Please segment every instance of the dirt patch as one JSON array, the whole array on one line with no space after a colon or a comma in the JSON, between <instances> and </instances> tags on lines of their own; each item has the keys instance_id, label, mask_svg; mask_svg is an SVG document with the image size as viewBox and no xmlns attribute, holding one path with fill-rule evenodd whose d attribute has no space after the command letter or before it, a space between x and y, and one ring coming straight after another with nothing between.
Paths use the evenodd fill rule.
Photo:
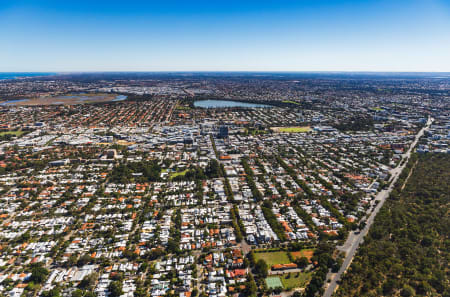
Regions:
<instances>
[{"instance_id":1,"label":"dirt patch","mask_svg":"<svg viewBox=\"0 0 450 297\"><path fill-rule=\"evenodd\" d=\"M303 257L306 257L310 262L315 250L311 249L306 249L304 250L292 252L291 253L294 258L295 259Z\"/></svg>"}]
</instances>

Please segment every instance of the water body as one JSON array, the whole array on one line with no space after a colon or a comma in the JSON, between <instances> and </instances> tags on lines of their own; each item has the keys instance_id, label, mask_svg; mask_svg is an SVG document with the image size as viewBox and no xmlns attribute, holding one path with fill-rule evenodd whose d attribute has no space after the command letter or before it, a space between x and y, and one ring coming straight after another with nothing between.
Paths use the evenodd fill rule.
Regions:
<instances>
[{"instance_id":1,"label":"water body","mask_svg":"<svg viewBox=\"0 0 450 297\"><path fill-rule=\"evenodd\" d=\"M203 108L230 108L234 107L251 108L269 108L273 106L262 104L252 103L236 101L224 100L219 100L209 99L207 100L198 100L194 102L194 106L196 107Z\"/></svg>"},{"instance_id":2,"label":"water body","mask_svg":"<svg viewBox=\"0 0 450 297\"><path fill-rule=\"evenodd\" d=\"M119 96L115 96L117 97L111 101L123 101L127 99L127 96L123 95L117 95Z\"/></svg>"},{"instance_id":3,"label":"water body","mask_svg":"<svg viewBox=\"0 0 450 297\"><path fill-rule=\"evenodd\" d=\"M75 104L83 103L88 101L91 102L100 102L119 101L123 101L127 99L127 95L116 95L115 97L108 95L99 95L89 96L80 94L82 95L67 95L52 97L50 97L35 99L40 102L37 104L48 105ZM30 101L30 99L21 99L11 100L3 102L2 103L0 98L0 106L8 106L15 105L18 103ZM36 104L36 101L32 102Z\"/></svg>"},{"instance_id":4,"label":"water body","mask_svg":"<svg viewBox=\"0 0 450 297\"><path fill-rule=\"evenodd\" d=\"M59 96L54 98L63 99L73 99L79 101L83 101L94 100L98 98L102 98L104 96L93 96L75 95L68 95L64 96Z\"/></svg>"},{"instance_id":5,"label":"water body","mask_svg":"<svg viewBox=\"0 0 450 297\"><path fill-rule=\"evenodd\" d=\"M20 102L25 102L29 100L30 99L19 99L15 100L11 100L0 103L1 106L9 105L13 105Z\"/></svg>"},{"instance_id":6,"label":"water body","mask_svg":"<svg viewBox=\"0 0 450 297\"><path fill-rule=\"evenodd\" d=\"M92 96L84 95L80 94L82 95L70 95L60 96L54 97L62 100L67 99L76 100L81 102L86 101L91 101L95 102L96 101L100 101L108 97L108 95L94 95ZM113 99L110 101L122 101L127 99L127 96L123 95L118 95Z\"/></svg>"},{"instance_id":7,"label":"water body","mask_svg":"<svg viewBox=\"0 0 450 297\"><path fill-rule=\"evenodd\" d=\"M0 72L0 80L11 79L21 78L28 77L45 76L54 75L57 73L52 73L32 72Z\"/></svg>"}]
</instances>

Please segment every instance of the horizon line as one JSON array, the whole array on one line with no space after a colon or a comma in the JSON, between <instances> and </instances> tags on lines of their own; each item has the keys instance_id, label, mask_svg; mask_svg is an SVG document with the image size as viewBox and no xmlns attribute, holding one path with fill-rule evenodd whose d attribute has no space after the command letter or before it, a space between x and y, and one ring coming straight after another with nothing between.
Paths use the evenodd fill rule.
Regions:
<instances>
[{"instance_id":1,"label":"horizon line","mask_svg":"<svg viewBox=\"0 0 450 297\"><path fill-rule=\"evenodd\" d=\"M0 73L44 73L67 74L101 73L362 73L399 73L404 74L413 73L446 73L450 74L450 70L448 71L395 71L389 70L385 71L379 70L80 70L74 71L66 70L62 71L40 70L35 71L33 70L28 70L26 71L0 71Z\"/></svg>"}]
</instances>

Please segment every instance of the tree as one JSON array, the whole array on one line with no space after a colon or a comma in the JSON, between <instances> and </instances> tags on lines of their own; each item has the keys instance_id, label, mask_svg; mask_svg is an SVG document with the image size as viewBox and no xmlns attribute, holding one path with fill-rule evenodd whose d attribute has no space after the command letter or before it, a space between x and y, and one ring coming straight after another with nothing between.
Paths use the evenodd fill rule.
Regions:
<instances>
[{"instance_id":1,"label":"tree","mask_svg":"<svg viewBox=\"0 0 450 297\"><path fill-rule=\"evenodd\" d=\"M92 259L89 254L85 254L79 258L77 262L77 266L80 267L90 262Z\"/></svg>"},{"instance_id":2,"label":"tree","mask_svg":"<svg viewBox=\"0 0 450 297\"><path fill-rule=\"evenodd\" d=\"M36 283L43 283L46 279L49 272L47 269L39 265L37 265L33 267L31 271L30 281L32 281Z\"/></svg>"},{"instance_id":3,"label":"tree","mask_svg":"<svg viewBox=\"0 0 450 297\"><path fill-rule=\"evenodd\" d=\"M394 186L394 190L377 215L368 235L361 246L350 268L344 277L336 293L337 297L352 296L363 296L398 295L405 297L420 295L447 296L449 291L446 285L446 275L442 265L448 257L446 243L450 221L448 215L448 188L450 177L450 157L446 154L424 154L420 155L412 155L402 173Z\"/></svg>"},{"instance_id":4,"label":"tree","mask_svg":"<svg viewBox=\"0 0 450 297\"><path fill-rule=\"evenodd\" d=\"M198 293L198 289L196 288L194 288L191 295L193 297L197 297Z\"/></svg>"},{"instance_id":5,"label":"tree","mask_svg":"<svg viewBox=\"0 0 450 297\"><path fill-rule=\"evenodd\" d=\"M308 259L306 257L302 257L297 259L296 259L295 263L301 268L302 268L306 267L309 263Z\"/></svg>"},{"instance_id":6,"label":"tree","mask_svg":"<svg viewBox=\"0 0 450 297\"><path fill-rule=\"evenodd\" d=\"M78 255L76 254L71 254L69 258L66 266L72 267L73 266L77 263Z\"/></svg>"},{"instance_id":7,"label":"tree","mask_svg":"<svg viewBox=\"0 0 450 297\"><path fill-rule=\"evenodd\" d=\"M205 173L208 178L218 178L220 175L220 166L217 160L213 159L211 159L205 169Z\"/></svg>"},{"instance_id":8,"label":"tree","mask_svg":"<svg viewBox=\"0 0 450 297\"><path fill-rule=\"evenodd\" d=\"M262 206L261 209L263 213L265 218L269 224L272 229L276 234L281 241L285 241L286 239L286 235L283 227L271 209L271 208L268 207L270 202L267 203L265 202L269 200L265 200L263 208Z\"/></svg>"},{"instance_id":9,"label":"tree","mask_svg":"<svg viewBox=\"0 0 450 297\"><path fill-rule=\"evenodd\" d=\"M246 296L255 296L255 295L257 291L257 287L252 274L250 272L249 277L249 282L247 283L246 290L245 289Z\"/></svg>"},{"instance_id":10,"label":"tree","mask_svg":"<svg viewBox=\"0 0 450 297\"><path fill-rule=\"evenodd\" d=\"M108 288L111 297L121 297L119 296L123 294L122 286L122 282L118 281L114 281L112 282L111 282Z\"/></svg>"},{"instance_id":11,"label":"tree","mask_svg":"<svg viewBox=\"0 0 450 297\"><path fill-rule=\"evenodd\" d=\"M27 231L21 235L18 240L19 243L23 243L28 241L31 238L30 231Z\"/></svg>"},{"instance_id":12,"label":"tree","mask_svg":"<svg viewBox=\"0 0 450 297\"><path fill-rule=\"evenodd\" d=\"M138 287L134 293L134 296L139 297L143 297L147 296L147 293L145 289L141 287Z\"/></svg>"},{"instance_id":13,"label":"tree","mask_svg":"<svg viewBox=\"0 0 450 297\"><path fill-rule=\"evenodd\" d=\"M175 240L171 238L168 240L167 247L167 251L171 253L177 253L179 249L178 248L178 242Z\"/></svg>"},{"instance_id":14,"label":"tree","mask_svg":"<svg viewBox=\"0 0 450 297\"><path fill-rule=\"evenodd\" d=\"M87 291L84 296L85 297L97 297L95 293L92 291Z\"/></svg>"},{"instance_id":15,"label":"tree","mask_svg":"<svg viewBox=\"0 0 450 297\"><path fill-rule=\"evenodd\" d=\"M409 297L414 296L415 293L413 288L407 285L404 285L400 293L401 296L404 297Z\"/></svg>"},{"instance_id":16,"label":"tree","mask_svg":"<svg viewBox=\"0 0 450 297\"><path fill-rule=\"evenodd\" d=\"M255 265L255 270L258 275L263 278L267 277L268 273L268 266L266 262L262 259L261 259L257 261Z\"/></svg>"},{"instance_id":17,"label":"tree","mask_svg":"<svg viewBox=\"0 0 450 297\"><path fill-rule=\"evenodd\" d=\"M80 288L87 290L89 290L93 288L98 277L98 276L95 272L84 277L83 279L78 286Z\"/></svg>"},{"instance_id":18,"label":"tree","mask_svg":"<svg viewBox=\"0 0 450 297\"><path fill-rule=\"evenodd\" d=\"M79 289L77 289L73 291L71 296L74 297L82 297L83 295L83 291Z\"/></svg>"},{"instance_id":19,"label":"tree","mask_svg":"<svg viewBox=\"0 0 450 297\"><path fill-rule=\"evenodd\" d=\"M395 282L391 279L389 279L383 284L382 289L384 295L388 295L393 291L395 287Z\"/></svg>"},{"instance_id":20,"label":"tree","mask_svg":"<svg viewBox=\"0 0 450 297\"><path fill-rule=\"evenodd\" d=\"M54 288L48 291L43 291L41 294L42 297L61 297L61 296L60 292L58 288Z\"/></svg>"}]
</instances>

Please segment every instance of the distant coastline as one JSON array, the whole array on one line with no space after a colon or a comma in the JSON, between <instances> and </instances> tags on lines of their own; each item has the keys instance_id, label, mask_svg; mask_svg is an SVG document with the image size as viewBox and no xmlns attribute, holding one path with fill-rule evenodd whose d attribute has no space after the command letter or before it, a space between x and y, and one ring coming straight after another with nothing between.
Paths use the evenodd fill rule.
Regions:
<instances>
[{"instance_id":1,"label":"distant coastline","mask_svg":"<svg viewBox=\"0 0 450 297\"><path fill-rule=\"evenodd\" d=\"M77 71L75 72L0 72L0 80L33 78L37 77L54 76L59 79L80 79L87 80L122 79L132 79L161 78L165 79L170 78L205 77L209 78L214 77L231 77L235 78L244 77L251 77L257 79L272 77L280 79L352 79L352 80L359 79L450 79L450 72L393 72L335 71Z\"/></svg>"},{"instance_id":2,"label":"distant coastline","mask_svg":"<svg viewBox=\"0 0 450 297\"><path fill-rule=\"evenodd\" d=\"M58 73L42 72L0 72L0 80L15 79L22 78L35 77L44 76L48 76L57 74Z\"/></svg>"}]
</instances>

